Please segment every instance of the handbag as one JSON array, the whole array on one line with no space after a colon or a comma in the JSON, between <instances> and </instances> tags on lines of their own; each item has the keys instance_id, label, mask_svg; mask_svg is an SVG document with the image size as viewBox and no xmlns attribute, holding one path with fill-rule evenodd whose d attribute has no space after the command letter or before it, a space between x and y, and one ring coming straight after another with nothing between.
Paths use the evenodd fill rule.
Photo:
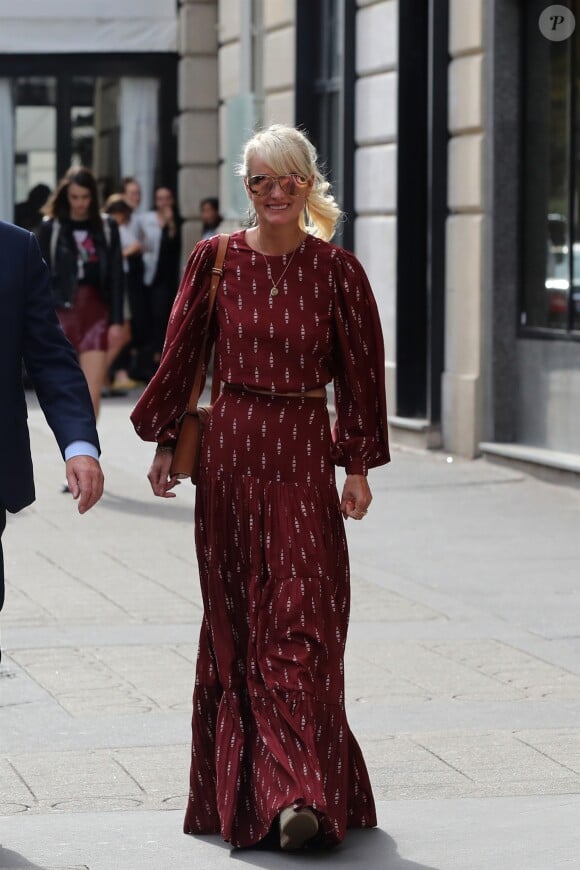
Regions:
<instances>
[{"instance_id":1,"label":"handbag","mask_svg":"<svg viewBox=\"0 0 580 870\"><path fill-rule=\"evenodd\" d=\"M216 257L212 272L212 277L209 294L207 322L194 381L187 408L179 423L179 431L170 469L170 475L182 479L189 477L194 485L198 482L198 478L203 432L208 422L212 407L218 395L220 383L214 365L211 400L211 406L197 406L201 390L202 372L211 319L220 280L223 274L223 266L229 240L229 234L220 234Z\"/></svg>"}]
</instances>

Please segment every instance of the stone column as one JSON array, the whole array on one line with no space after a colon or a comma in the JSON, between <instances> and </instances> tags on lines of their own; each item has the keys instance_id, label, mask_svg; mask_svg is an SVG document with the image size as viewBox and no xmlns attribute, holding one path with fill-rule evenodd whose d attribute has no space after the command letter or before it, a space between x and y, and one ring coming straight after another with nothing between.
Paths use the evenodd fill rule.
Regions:
<instances>
[{"instance_id":1,"label":"stone column","mask_svg":"<svg viewBox=\"0 0 580 870\"><path fill-rule=\"evenodd\" d=\"M369 4L367 0L358 0L359 10L356 17L356 45L355 138L356 142L355 163L355 252L366 269L377 300L385 339L387 395L391 414L396 406L396 221L397 199L397 112L398 56L397 32L398 0L384 0Z\"/></svg>"},{"instance_id":2,"label":"stone column","mask_svg":"<svg viewBox=\"0 0 580 870\"><path fill-rule=\"evenodd\" d=\"M263 96L263 108L262 121L265 126L274 123L282 123L293 124L295 119L295 5L294 0L263 0L263 26L262 73L261 92Z\"/></svg>"},{"instance_id":3,"label":"stone column","mask_svg":"<svg viewBox=\"0 0 580 870\"><path fill-rule=\"evenodd\" d=\"M443 402L442 423L444 446L449 451L472 458L479 453L478 446L483 434L483 390L482 351L485 325L483 314L484 261L483 254L484 224L484 156L483 77L484 45L483 0L451 0L450 9L449 129L448 200L450 213L446 229L446 279L445 368L443 379Z\"/></svg>"},{"instance_id":4,"label":"stone column","mask_svg":"<svg viewBox=\"0 0 580 870\"><path fill-rule=\"evenodd\" d=\"M217 23L218 0L181 0L179 27L179 68L178 105L179 111L178 126L178 188L181 213L184 219L183 234L183 248L186 253L200 237L199 202L204 196L219 196L218 159L218 37Z\"/></svg>"}]
</instances>

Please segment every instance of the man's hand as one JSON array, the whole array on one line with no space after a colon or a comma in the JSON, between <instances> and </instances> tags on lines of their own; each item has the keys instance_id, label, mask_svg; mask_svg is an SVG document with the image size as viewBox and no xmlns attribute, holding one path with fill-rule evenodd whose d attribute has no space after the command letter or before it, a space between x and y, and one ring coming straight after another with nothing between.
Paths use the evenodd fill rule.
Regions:
<instances>
[{"instance_id":1,"label":"man's hand","mask_svg":"<svg viewBox=\"0 0 580 870\"><path fill-rule=\"evenodd\" d=\"M366 514L372 500L372 495L368 484L367 479L364 475L352 474L347 474L342 494L341 505L341 510L346 520L350 517L357 520L361 520Z\"/></svg>"},{"instance_id":2,"label":"man's hand","mask_svg":"<svg viewBox=\"0 0 580 870\"><path fill-rule=\"evenodd\" d=\"M103 493L104 477L99 462L93 458L82 454L71 458L66 463L66 476L70 491L75 499L79 499L78 510L80 514L84 514L99 501Z\"/></svg>"}]
</instances>

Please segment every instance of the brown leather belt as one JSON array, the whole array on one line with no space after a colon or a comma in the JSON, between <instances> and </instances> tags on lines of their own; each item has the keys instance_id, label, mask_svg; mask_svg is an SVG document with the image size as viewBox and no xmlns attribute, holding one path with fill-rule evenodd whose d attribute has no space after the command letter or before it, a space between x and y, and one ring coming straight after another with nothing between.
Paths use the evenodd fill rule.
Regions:
<instances>
[{"instance_id":1,"label":"brown leather belt","mask_svg":"<svg viewBox=\"0 0 580 870\"><path fill-rule=\"evenodd\" d=\"M233 391L244 391L273 397L288 398L286 397L309 398L318 398L325 399L327 395L325 387L318 387L305 391L300 392L296 391L280 392L275 392L268 390L251 387L245 384L232 384L226 382L224 385L226 389L230 389Z\"/></svg>"}]
</instances>

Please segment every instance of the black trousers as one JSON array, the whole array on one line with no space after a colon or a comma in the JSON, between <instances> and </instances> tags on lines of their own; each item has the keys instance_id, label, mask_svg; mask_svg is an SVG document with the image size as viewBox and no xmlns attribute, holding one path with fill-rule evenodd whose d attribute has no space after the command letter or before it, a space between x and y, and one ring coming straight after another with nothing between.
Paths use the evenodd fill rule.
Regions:
<instances>
[{"instance_id":1,"label":"black trousers","mask_svg":"<svg viewBox=\"0 0 580 870\"><path fill-rule=\"evenodd\" d=\"M131 303L133 343L137 351L137 370L134 374L140 379L149 380L156 368L163 346L170 313L176 294L176 289L174 284L156 280L152 285L142 285L139 292L135 292L131 298Z\"/></svg>"},{"instance_id":2,"label":"black trousers","mask_svg":"<svg viewBox=\"0 0 580 870\"><path fill-rule=\"evenodd\" d=\"M4 577L4 566L2 546L1 538L6 525L6 509L0 506L0 610L2 610L5 592Z\"/></svg>"},{"instance_id":3,"label":"black trousers","mask_svg":"<svg viewBox=\"0 0 580 870\"><path fill-rule=\"evenodd\" d=\"M3 606L5 593L4 574L4 564L1 538L6 525L6 509L0 506L0 612ZM0 662L2 653L0 647Z\"/></svg>"}]
</instances>

